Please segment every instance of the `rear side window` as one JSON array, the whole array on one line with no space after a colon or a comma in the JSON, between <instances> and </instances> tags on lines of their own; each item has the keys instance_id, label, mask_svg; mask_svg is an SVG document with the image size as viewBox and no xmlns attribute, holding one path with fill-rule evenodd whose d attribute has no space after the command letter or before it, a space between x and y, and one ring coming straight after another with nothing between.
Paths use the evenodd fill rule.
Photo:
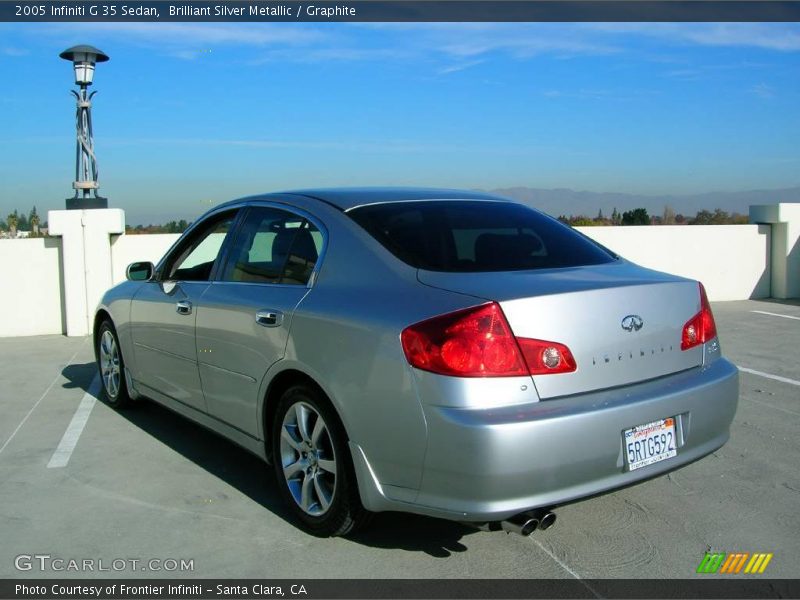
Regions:
<instances>
[{"instance_id":1,"label":"rear side window","mask_svg":"<svg viewBox=\"0 0 800 600\"><path fill-rule=\"evenodd\" d=\"M582 266L606 263L616 259L613 255L597 244L555 220L522 205L511 202L466 201L432 201L388 203L364 206L349 211L348 215L398 258L411 266L425 270L453 272L478 272L511 271Z\"/></svg>"},{"instance_id":2,"label":"rear side window","mask_svg":"<svg viewBox=\"0 0 800 600\"><path fill-rule=\"evenodd\" d=\"M315 226L304 218L278 209L263 207L255 207L250 209L232 247L227 265L222 277L222 281L305 285L309 280L318 259L322 243L321 234Z\"/></svg>"}]
</instances>

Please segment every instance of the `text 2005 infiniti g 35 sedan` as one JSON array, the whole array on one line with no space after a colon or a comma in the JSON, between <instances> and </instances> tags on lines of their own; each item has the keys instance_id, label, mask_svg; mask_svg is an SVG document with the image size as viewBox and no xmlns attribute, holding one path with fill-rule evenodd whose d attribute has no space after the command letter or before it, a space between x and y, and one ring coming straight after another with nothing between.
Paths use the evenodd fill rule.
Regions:
<instances>
[{"instance_id":1,"label":"text 2005 infiniti g 35 sedan","mask_svg":"<svg viewBox=\"0 0 800 600\"><path fill-rule=\"evenodd\" d=\"M638 267L541 212L501 198L472 192L419 189L342 189L297 191L252 197L217 206L192 225L157 265L136 262L128 268L128 280L107 292L98 309L93 332L107 402L120 407L139 396L150 398L236 442L274 465L280 492L306 530L318 535L345 535L366 522L372 511L407 511L528 534L553 522L552 506L668 472L708 454L726 443L738 400L738 369L722 357L714 319L701 283Z\"/></svg>"}]
</instances>

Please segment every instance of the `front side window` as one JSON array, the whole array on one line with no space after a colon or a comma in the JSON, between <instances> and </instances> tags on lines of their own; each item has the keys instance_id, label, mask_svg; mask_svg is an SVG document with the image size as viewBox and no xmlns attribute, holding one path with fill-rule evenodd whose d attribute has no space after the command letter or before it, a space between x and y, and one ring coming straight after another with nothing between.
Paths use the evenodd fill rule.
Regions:
<instances>
[{"instance_id":1,"label":"front side window","mask_svg":"<svg viewBox=\"0 0 800 600\"><path fill-rule=\"evenodd\" d=\"M451 272L494 272L571 267L611 262L616 258L602 247L553 219L522 205L510 202L468 201L432 201L396 202L363 206L349 211L348 215L398 258L411 266L425 270Z\"/></svg>"},{"instance_id":2,"label":"front side window","mask_svg":"<svg viewBox=\"0 0 800 600\"><path fill-rule=\"evenodd\" d=\"M174 255L168 260L165 272L167 280L188 281L207 281L210 277L213 266L219 255L224 242L234 222L237 210L213 217L192 234L176 251Z\"/></svg>"},{"instance_id":3,"label":"front side window","mask_svg":"<svg viewBox=\"0 0 800 600\"><path fill-rule=\"evenodd\" d=\"M306 285L309 280L317 262L322 246L322 235L314 225L304 218L282 210L266 207L254 207L249 210L241 230L237 236L232 248L222 277L223 281Z\"/></svg>"}]
</instances>

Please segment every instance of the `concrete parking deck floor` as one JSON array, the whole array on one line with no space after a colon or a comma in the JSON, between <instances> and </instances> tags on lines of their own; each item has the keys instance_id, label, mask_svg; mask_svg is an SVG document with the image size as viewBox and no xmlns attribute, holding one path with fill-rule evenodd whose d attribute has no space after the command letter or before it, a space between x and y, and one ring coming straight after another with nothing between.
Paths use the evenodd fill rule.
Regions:
<instances>
[{"instance_id":1,"label":"concrete parking deck floor","mask_svg":"<svg viewBox=\"0 0 800 600\"><path fill-rule=\"evenodd\" d=\"M560 508L556 526L528 537L476 531L458 524L402 514L381 514L370 530L352 539L318 539L304 534L291 523L277 495L270 471L245 451L149 402L119 413L99 402L94 406L66 467L47 467L82 401L84 414L92 397L84 396L96 374L89 340L54 336L0 340L0 577L92 577L93 573L16 570L15 556L38 553L66 559L138 559L140 566L104 576L162 577L163 571L141 571L141 564L150 559L193 559L194 571L168 575L192 577L290 577L516 578L691 577L706 550L774 552L767 574L772 577L797 577L800 548L800 350L800 303L745 301L713 305L725 355L742 368L740 402L730 442L716 453L683 469L636 486Z\"/></svg>"}]
</instances>

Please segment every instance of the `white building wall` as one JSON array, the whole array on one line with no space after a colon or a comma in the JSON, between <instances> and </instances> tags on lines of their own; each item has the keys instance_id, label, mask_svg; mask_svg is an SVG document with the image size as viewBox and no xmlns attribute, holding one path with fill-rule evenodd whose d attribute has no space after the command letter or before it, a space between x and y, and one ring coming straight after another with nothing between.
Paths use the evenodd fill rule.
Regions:
<instances>
[{"instance_id":1,"label":"white building wall","mask_svg":"<svg viewBox=\"0 0 800 600\"><path fill-rule=\"evenodd\" d=\"M61 268L61 238L35 238L31 239L0 239L0 337L60 334L66 329L63 309L63 280Z\"/></svg>"},{"instance_id":2,"label":"white building wall","mask_svg":"<svg viewBox=\"0 0 800 600\"><path fill-rule=\"evenodd\" d=\"M581 227L577 229L622 256L642 266L698 280L703 283L711 301L739 300L750 298L764 298L770 296L770 225L730 225L684 226L631 226L609 227Z\"/></svg>"}]
</instances>

